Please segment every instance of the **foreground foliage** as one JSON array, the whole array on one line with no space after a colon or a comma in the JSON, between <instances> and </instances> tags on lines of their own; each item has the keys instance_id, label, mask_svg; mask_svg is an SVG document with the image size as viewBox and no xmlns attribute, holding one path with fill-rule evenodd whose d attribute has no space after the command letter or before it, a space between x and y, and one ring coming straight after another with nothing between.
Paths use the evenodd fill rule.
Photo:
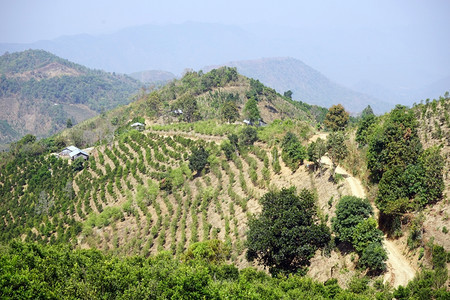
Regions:
<instances>
[{"instance_id":1,"label":"foreground foliage","mask_svg":"<svg viewBox=\"0 0 450 300\"><path fill-rule=\"evenodd\" d=\"M224 264L220 258L221 250L220 242L213 241L197 244L188 251L185 261L179 261L165 251L153 257L147 258L139 256L120 258L105 254L97 250L72 250L66 247L44 246L14 242L0 252L0 298L41 299L167 299L373 299L392 299L392 294L384 288L368 288L366 284L361 290L353 287L349 290L342 289L335 280L329 280L323 284L315 281L310 278L293 275L274 278L263 272L250 268L239 270L233 265Z\"/></svg>"}]
</instances>

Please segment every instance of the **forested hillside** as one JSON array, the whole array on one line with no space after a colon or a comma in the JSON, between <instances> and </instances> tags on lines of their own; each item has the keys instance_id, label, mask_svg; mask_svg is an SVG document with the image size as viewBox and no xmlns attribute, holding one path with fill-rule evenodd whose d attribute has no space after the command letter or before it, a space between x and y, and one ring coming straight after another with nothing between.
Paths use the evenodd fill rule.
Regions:
<instances>
[{"instance_id":1,"label":"forested hillside","mask_svg":"<svg viewBox=\"0 0 450 300\"><path fill-rule=\"evenodd\" d=\"M326 109L293 101L256 81L239 75L235 68L220 68L207 73L191 72L158 90L141 92L138 100L81 123L53 137L39 140L29 134L12 145L9 153L3 153L0 163L0 244L2 296L24 296L98 298L166 297L221 298L362 298L377 299L408 298L447 299L449 253L444 240L425 238L418 215L423 214L428 220L430 210L449 206L444 194L448 186L448 163L443 158L449 146L433 147L421 142L423 118L436 106L432 117L444 122L448 98L411 109L399 106L384 116L376 117L368 106L357 125L351 125L348 113L341 104ZM71 143L87 150L90 159L68 160L57 154ZM418 272L412 281L412 274L400 281L396 278L403 263ZM444 131L432 138L444 140L449 124L438 127ZM402 263L394 265L395 259L402 259ZM446 220L440 210L437 217ZM398 245L403 239L407 245Z\"/></svg>"},{"instance_id":2,"label":"forested hillside","mask_svg":"<svg viewBox=\"0 0 450 300\"><path fill-rule=\"evenodd\" d=\"M130 103L132 95L138 91L140 84L129 76L112 74L97 70L92 70L60 58L48 52L40 50L28 50L23 52L7 53L0 57L0 144L11 142L28 133L41 137L48 136L58 131L120 105Z\"/></svg>"}]
</instances>

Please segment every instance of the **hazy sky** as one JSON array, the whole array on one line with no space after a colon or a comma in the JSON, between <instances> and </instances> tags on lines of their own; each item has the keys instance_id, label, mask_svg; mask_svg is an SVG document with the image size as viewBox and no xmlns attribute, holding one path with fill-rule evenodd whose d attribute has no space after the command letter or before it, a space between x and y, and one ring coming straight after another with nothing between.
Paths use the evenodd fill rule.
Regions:
<instances>
[{"instance_id":1,"label":"hazy sky","mask_svg":"<svg viewBox=\"0 0 450 300\"><path fill-rule=\"evenodd\" d=\"M450 0L444 0L337 0L295 1L279 0L275 1L261 0L256 1L234 0L219 1L205 0L155 0L146 1L130 0L124 1L102 0L0 0L0 43L27 43L69 35L84 33L91 34L111 33L122 28L146 24L178 24L188 21L215 23L244 26L246 28L257 28L256 24L265 29L264 33L271 31L271 25L298 28L298 30L275 31L271 34L293 34L292 39L297 39L302 34L308 35L308 46L323 49L331 48L328 54L321 50L315 57L309 51L309 57L303 57L297 42L297 49L290 52L282 49L273 56L289 55L302 60L340 82L349 85L368 79L385 85L396 80L395 86L404 84L410 87L420 84L428 84L450 75ZM384 76L391 73L392 78L388 77L383 81Z\"/></svg>"},{"instance_id":2,"label":"hazy sky","mask_svg":"<svg viewBox=\"0 0 450 300\"><path fill-rule=\"evenodd\" d=\"M0 0L0 42L33 42L38 40L55 38L59 36L82 33L96 34L109 32L126 27L151 23L164 24L191 21L214 22L228 24L242 24L262 22L272 24L312 28L348 28L361 27L393 32L401 28L410 27L417 32L418 37L429 38L430 34L439 39L448 39L450 35L450 0L417 0L329 1L293 1L279 0L275 1L261 0L256 1L234 0L219 1L203 0L174 0L142 1L132 0L122 1L100 0L79 0L73 1L51 0Z\"/></svg>"}]
</instances>

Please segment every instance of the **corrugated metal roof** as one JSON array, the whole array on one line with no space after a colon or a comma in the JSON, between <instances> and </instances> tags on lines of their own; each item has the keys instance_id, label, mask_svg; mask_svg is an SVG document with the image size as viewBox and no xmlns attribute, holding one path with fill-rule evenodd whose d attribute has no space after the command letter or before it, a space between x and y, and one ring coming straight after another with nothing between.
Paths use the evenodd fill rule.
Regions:
<instances>
[{"instance_id":1,"label":"corrugated metal roof","mask_svg":"<svg viewBox=\"0 0 450 300\"><path fill-rule=\"evenodd\" d=\"M80 151L80 149L75 146L71 145L73 146L69 146L64 149L63 148L63 152L65 150L69 150L70 152L77 151L77 150Z\"/></svg>"},{"instance_id":2,"label":"corrugated metal roof","mask_svg":"<svg viewBox=\"0 0 450 300\"><path fill-rule=\"evenodd\" d=\"M69 153L69 156L72 158L77 155L80 154L82 154L86 156L90 156L87 153L79 149L77 151L73 151Z\"/></svg>"}]
</instances>

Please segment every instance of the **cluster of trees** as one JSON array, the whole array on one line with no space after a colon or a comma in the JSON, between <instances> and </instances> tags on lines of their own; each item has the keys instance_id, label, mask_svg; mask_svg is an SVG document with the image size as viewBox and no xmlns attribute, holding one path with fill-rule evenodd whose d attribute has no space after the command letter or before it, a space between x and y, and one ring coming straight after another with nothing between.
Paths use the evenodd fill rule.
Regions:
<instances>
[{"instance_id":1,"label":"cluster of trees","mask_svg":"<svg viewBox=\"0 0 450 300\"><path fill-rule=\"evenodd\" d=\"M429 246L429 250L431 258L431 269L424 267L420 273L404 287L400 286L393 292L393 296L397 299L447 299L450 297L450 293L446 284L449 277L448 272L447 265L450 261L450 252L446 252L442 246L430 244Z\"/></svg>"},{"instance_id":2,"label":"cluster of trees","mask_svg":"<svg viewBox=\"0 0 450 300\"><path fill-rule=\"evenodd\" d=\"M206 73L202 71L197 72L192 70L188 70L183 76L180 81L174 84L168 86L173 90L168 94L177 95L181 95L188 92L195 96L206 92L218 87L224 87L228 84L232 82L236 82L239 78L236 68L228 67L222 67L220 68L211 70L210 72Z\"/></svg>"},{"instance_id":3,"label":"cluster of trees","mask_svg":"<svg viewBox=\"0 0 450 300\"><path fill-rule=\"evenodd\" d=\"M315 168L319 168L319 172L321 173L322 171L322 167L321 158L326 154L327 150L327 146L326 141L325 141L320 138L316 139L318 140L312 142L308 145L307 150L308 159L313 162Z\"/></svg>"},{"instance_id":4,"label":"cluster of trees","mask_svg":"<svg viewBox=\"0 0 450 300\"><path fill-rule=\"evenodd\" d=\"M258 106L257 101L254 97L252 97L247 100L247 101L244 108L244 114L247 119L248 120L252 123L254 123L259 122L260 118L261 118L260 113Z\"/></svg>"},{"instance_id":5,"label":"cluster of trees","mask_svg":"<svg viewBox=\"0 0 450 300\"><path fill-rule=\"evenodd\" d=\"M51 63L58 63L65 66L76 70L80 72L85 72L89 69L80 65L71 62L67 60L61 58L54 55L49 52L42 50L33 50L31 49L26 51L10 53L7 52L0 57L0 73L10 73L14 74L28 71L32 71L38 69ZM95 72L102 72L100 71L92 71Z\"/></svg>"},{"instance_id":6,"label":"cluster of trees","mask_svg":"<svg viewBox=\"0 0 450 300\"><path fill-rule=\"evenodd\" d=\"M377 223L373 216L373 211L370 203L367 199L363 199L353 196L344 196L339 201L336 208L336 215L332 220L332 227L338 241L343 242L350 243L353 247L360 257L358 263L360 267L367 268L371 271L376 272L384 271L386 268L385 261L387 258L387 254L382 245L383 233L377 227Z\"/></svg>"},{"instance_id":7,"label":"cluster of trees","mask_svg":"<svg viewBox=\"0 0 450 300\"><path fill-rule=\"evenodd\" d=\"M370 112L364 116L358 129L357 139L361 146L368 142L367 155L367 165L370 172L371 181L378 184L378 191L375 202L382 214L382 218L386 218L387 229L393 232L399 229L399 218L404 212L421 208L442 198L442 194L444 187L442 172L443 172L444 161L440 153L439 147L432 147L424 150L418 135L418 123L413 110L399 105L382 120L376 120ZM369 134L367 138L363 136Z\"/></svg>"},{"instance_id":8,"label":"cluster of trees","mask_svg":"<svg viewBox=\"0 0 450 300\"><path fill-rule=\"evenodd\" d=\"M344 107L340 104L338 104L330 107L326 115L324 122L325 127L330 130L334 132L339 131L344 131L348 124L349 120L349 113L345 111Z\"/></svg>"}]
</instances>

